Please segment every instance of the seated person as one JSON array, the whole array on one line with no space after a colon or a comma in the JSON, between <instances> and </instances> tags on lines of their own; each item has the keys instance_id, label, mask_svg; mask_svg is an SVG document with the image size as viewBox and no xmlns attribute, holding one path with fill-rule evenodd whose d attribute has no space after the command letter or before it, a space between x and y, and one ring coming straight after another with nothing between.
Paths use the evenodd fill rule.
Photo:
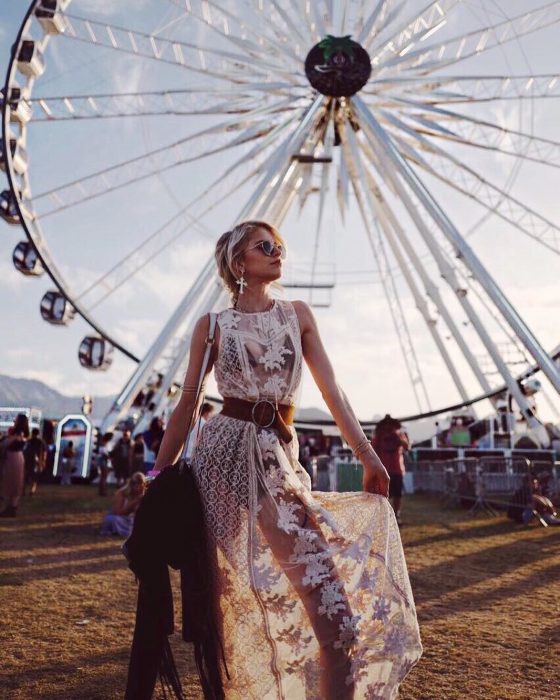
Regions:
<instances>
[{"instance_id":1,"label":"seated person","mask_svg":"<svg viewBox=\"0 0 560 700\"><path fill-rule=\"evenodd\" d=\"M120 488L115 494L112 509L105 517L101 526L100 531L100 535L115 535L123 537L127 537L131 534L134 519L134 515L144 495L146 487L145 475L141 472L135 472L126 483L124 487Z\"/></svg>"},{"instance_id":2,"label":"seated person","mask_svg":"<svg viewBox=\"0 0 560 700\"><path fill-rule=\"evenodd\" d=\"M528 474L522 483L520 487L515 493L507 512L508 517L520 523L528 524L534 515L543 521L548 525L556 526L560 525L560 520L550 499L542 495L540 488L539 480L533 474Z\"/></svg>"}]
</instances>

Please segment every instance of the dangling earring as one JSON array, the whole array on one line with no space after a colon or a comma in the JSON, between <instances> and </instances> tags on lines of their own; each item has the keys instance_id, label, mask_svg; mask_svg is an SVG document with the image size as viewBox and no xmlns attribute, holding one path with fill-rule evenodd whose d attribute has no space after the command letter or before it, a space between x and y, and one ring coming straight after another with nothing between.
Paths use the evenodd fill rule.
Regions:
<instances>
[{"instance_id":1,"label":"dangling earring","mask_svg":"<svg viewBox=\"0 0 560 700\"><path fill-rule=\"evenodd\" d=\"M238 285L239 289L239 295L243 295L245 286L246 287L248 287L248 285L243 275L244 275L244 268L241 268L241 274L240 278L236 280L236 284Z\"/></svg>"}]
</instances>

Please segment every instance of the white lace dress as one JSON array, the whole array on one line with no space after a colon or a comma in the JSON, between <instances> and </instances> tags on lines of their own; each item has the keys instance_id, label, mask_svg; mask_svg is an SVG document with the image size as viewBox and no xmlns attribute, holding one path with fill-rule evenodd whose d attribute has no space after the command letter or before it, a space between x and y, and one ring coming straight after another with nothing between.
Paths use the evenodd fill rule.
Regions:
<instances>
[{"instance_id":1,"label":"white lace dress","mask_svg":"<svg viewBox=\"0 0 560 700\"><path fill-rule=\"evenodd\" d=\"M320 669L326 667L336 688L331 697L347 698L353 686L355 699L395 699L400 682L419 658L422 651L415 609L399 533L392 509L385 497L364 493L312 493L308 476L299 463L297 437L285 445L274 431L218 414L205 423L193 456L193 465L204 501L208 528L216 541L218 552L216 577L224 645L230 680L224 679L227 698L243 700L323 700L324 694L320 687ZM219 313L220 344L214 370L220 394L252 401L264 398L283 404L293 404L302 369L301 339L297 316L290 302L277 300L269 312L242 313L229 309Z\"/></svg>"}]
</instances>

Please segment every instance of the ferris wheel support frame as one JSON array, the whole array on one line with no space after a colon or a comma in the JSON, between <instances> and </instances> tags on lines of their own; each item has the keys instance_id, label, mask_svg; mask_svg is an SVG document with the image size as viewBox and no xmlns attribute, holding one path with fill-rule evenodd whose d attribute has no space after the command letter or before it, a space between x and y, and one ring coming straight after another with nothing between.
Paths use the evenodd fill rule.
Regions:
<instances>
[{"instance_id":1,"label":"ferris wheel support frame","mask_svg":"<svg viewBox=\"0 0 560 700\"><path fill-rule=\"evenodd\" d=\"M360 157L352 128L346 122L338 126L346 165L367 236L382 280L383 288L406 367L419 410L423 410L421 399L422 395L430 411L431 406L419 364L396 286L384 248L380 238L375 211L370 201L371 193L366 184L366 179L362 161ZM372 221L367 217L366 202L372 216Z\"/></svg>"},{"instance_id":2,"label":"ferris wheel support frame","mask_svg":"<svg viewBox=\"0 0 560 700\"><path fill-rule=\"evenodd\" d=\"M373 201L378 209L379 217L383 220L387 219L390 226L396 235L424 286L427 296L433 302L462 353L484 392L491 392L491 387L478 362L470 349L442 298L438 287L429 276L421 258L414 248L395 214L387 202L372 176L368 172L371 187L374 193ZM368 154L373 160L373 152L368 143ZM374 159L374 165L380 169L379 159ZM467 394L465 401L469 398Z\"/></svg>"},{"instance_id":3,"label":"ferris wheel support frame","mask_svg":"<svg viewBox=\"0 0 560 700\"><path fill-rule=\"evenodd\" d=\"M464 263L481 285L556 389L560 393L560 377L553 363L479 260L449 219L433 199L431 195L383 132L374 116L369 112L360 98L354 98L353 102L362 118L367 136L378 146L383 159L395 168L395 172L388 166L387 175L398 190L404 203L436 261L442 275L451 286L472 324L518 404L525 418L532 427L537 427L540 423L534 416L526 399L499 353L495 345L466 296L465 291L461 289L452 267L445 259L430 231L411 201L399 178L395 173L399 174L418 198L424 208L433 219Z\"/></svg>"},{"instance_id":4,"label":"ferris wheel support frame","mask_svg":"<svg viewBox=\"0 0 560 700\"><path fill-rule=\"evenodd\" d=\"M193 312L189 317L185 316L184 321L189 320L182 336L173 349L174 358L165 372L161 385L151 402L151 406L143 413L141 418L134 427L135 434L141 433L148 428L149 422L153 416L162 413L165 409L165 404L170 389L180 374L185 372L188 360L190 347L196 319L213 310L224 296L224 290L218 278L211 281L203 296L198 298L198 304L194 304L189 308Z\"/></svg>"},{"instance_id":5,"label":"ferris wheel support frame","mask_svg":"<svg viewBox=\"0 0 560 700\"><path fill-rule=\"evenodd\" d=\"M368 198L368 202L374 210L402 274L413 296L417 308L420 312L456 387L461 398L465 401L469 401L469 396L437 327L437 320L431 314L425 297L420 290L411 272L401 246L410 255L411 245L398 224L395 217L370 173L366 171L367 189L372 194ZM402 244L404 238L406 246ZM448 315L447 309L442 305ZM440 305L436 306L440 311ZM456 326L454 330L458 333Z\"/></svg>"},{"instance_id":6,"label":"ferris wheel support frame","mask_svg":"<svg viewBox=\"0 0 560 700\"><path fill-rule=\"evenodd\" d=\"M214 258L212 255L161 332L135 370L102 422L101 431L106 432L110 430L124 417L154 369L155 363L159 360L196 303L213 279L217 280ZM291 156L297 152L308 137L316 116L324 101L322 96L314 100L298 127L285 141L285 148L278 150L276 157L272 159L257 188L238 216L237 221L255 217L262 217L275 201L276 194L296 168ZM223 292L220 288L219 293L209 297L204 307L200 309L202 314L211 310ZM155 407L144 412L138 424L138 431L146 425L155 412ZM164 394L161 388L154 402L159 410ZM163 376L162 384L169 387L176 377ZM182 365L173 363L172 367L175 373L180 369ZM183 338L183 345L191 338L188 332ZM167 374L172 374L170 369Z\"/></svg>"}]
</instances>

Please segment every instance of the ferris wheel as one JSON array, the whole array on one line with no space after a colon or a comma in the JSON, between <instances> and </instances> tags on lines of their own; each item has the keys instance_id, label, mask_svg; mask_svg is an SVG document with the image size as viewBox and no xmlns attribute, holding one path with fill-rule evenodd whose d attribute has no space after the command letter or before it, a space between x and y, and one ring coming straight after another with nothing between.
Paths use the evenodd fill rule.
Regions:
<instances>
[{"instance_id":1,"label":"ferris wheel","mask_svg":"<svg viewBox=\"0 0 560 700\"><path fill-rule=\"evenodd\" d=\"M0 216L26 233L13 252L13 265L27 277L48 276L54 285L40 299L40 315L50 324L66 326L80 318L91 328L78 347L79 363L92 370L108 370L117 351L138 363L105 421L105 429L115 425L136 404L143 423L171 403L185 366L194 318L224 303L224 292L215 275L211 252L218 233L242 219L265 219L285 228L289 248L298 252L284 285L318 307L330 306L341 289L355 288L384 299L419 414L434 408L419 349L426 344L437 357L450 388L449 401L466 405L504 389L514 398L529 426L537 423L520 379L538 370L553 392L560 393L557 352L548 353L499 285L491 265L484 264L470 241L502 242L549 264L560 252L560 227L538 206L521 196L532 167L557 178L560 161L560 142L535 127L535 106L560 95L560 80L551 60L534 68L526 53L538 41L551 42L560 21L560 2L514 2L359 0L159 0L111 3L78 0L32 0L14 43L3 92L3 120L0 162L8 181L0 196ZM146 301L146 285L165 287L167 271L185 268L183 290L169 289L175 309L166 319L158 303ZM133 349L119 323L124 308L129 319L151 317L149 341Z\"/></svg>"}]
</instances>

